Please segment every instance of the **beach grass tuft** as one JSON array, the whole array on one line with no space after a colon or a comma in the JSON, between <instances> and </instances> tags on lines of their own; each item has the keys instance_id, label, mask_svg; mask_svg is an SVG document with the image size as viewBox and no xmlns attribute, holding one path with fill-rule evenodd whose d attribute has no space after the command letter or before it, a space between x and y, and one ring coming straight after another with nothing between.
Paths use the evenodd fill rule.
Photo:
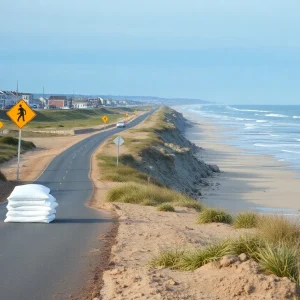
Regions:
<instances>
[{"instance_id":1,"label":"beach grass tuft","mask_svg":"<svg viewBox=\"0 0 300 300\"><path fill-rule=\"evenodd\" d=\"M204 248L198 249L194 251L185 252L184 254L174 267L176 269L183 271L192 271L208 263L212 262L216 262L224 256L230 254L231 249L227 241L223 241L215 244L213 244Z\"/></svg>"},{"instance_id":2,"label":"beach grass tuft","mask_svg":"<svg viewBox=\"0 0 300 300\"><path fill-rule=\"evenodd\" d=\"M280 215L266 215L260 217L257 224L259 236L264 240L273 244L280 244L282 243L292 245L299 245L300 239L300 227L297 223L290 220L284 216Z\"/></svg>"},{"instance_id":3,"label":"beach grass tuft","mask_svg":"<svg viewBox=\"0 0 300 300\"><path fill-rule=\"evenodd\" d=\"M251 228L256 227L258 219L258 215L256 213L250 212L242 212L244 213L239 213L234 219L233 223L233 227L237 229L240 228Z\"/></svg>"},{"instance_id":4,"label":"beach grass tuft","mask_svg":"<svg viewBox=\"0 0 300 300\"><path fill-rule=\"evenodd\" d=\"M277 275L279 277L286 277L290 279L290 280L299 284L299 252L293 247L288 246L283 244L275 246L268 243L265 247L258 250L258 261L264 270L268 273Z\"/></svg>"},{"instance_id":5,"label":"beach grass tuft","mask_svg":"<svg viewBox=\"0 0 300 300\"><path fill-rule=\"evenodd\" d=\"M151 261L150 265L153 267L160 267L158 266L173 268L176 266L181 259L182 257L185 253L183 250L175 249L174 250L166 251L161 252L159 256Z\"/></svg>"},{"instance_id":6,"label":"beach grass tuft","mask_svg":"<svg viewBox=\"0 0 300 300\"><path fill-rule=\"evenodd\" d=\"M198 225L199 224L212 223L214 222L231 224L233 219L231 215L223 210L211 208L205 208L200 214L197 220Z\"/></svg>"},{"instance_id":7,"label":"beach grass tuft","mask_svg":"<svg viewBox=\"0 0 300 300\"><path fill-rule=\"evenodd\" d=\"M171 205L168 203L164 203L166 204L162 204L157 207L158 212L159 211L170 212L175 212L175 208Z\"/></svg>"}]
</instances>

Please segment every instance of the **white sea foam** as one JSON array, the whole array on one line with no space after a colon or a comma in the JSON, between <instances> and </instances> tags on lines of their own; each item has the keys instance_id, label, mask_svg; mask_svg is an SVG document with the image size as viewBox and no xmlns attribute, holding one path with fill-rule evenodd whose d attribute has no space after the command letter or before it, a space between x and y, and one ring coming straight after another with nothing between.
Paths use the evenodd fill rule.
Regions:
<instances>
[{"instance_id":1,"label":"white sea foam","mask_svg":"<svg viewBox=\"0 0 300 300\"><path fill-rule=\"evenodd\" d=\"M256 120L257 123L265 123L269 121L263 120Z\"/></svg>"},{"instance_id":2,"label":"white sea foam","mask_svg":"<svg viewBox=\"0 0 300 300\"><path fill-rule=\"evenodd\" d=\"M283 152L291 153L296 154L300 154L300 152L299 151L285 150L280 150Z\"/></svg>"},{"instance_id":3,"label":"white sea foam","mask_svg":"<svg viewBox=\"0 0 300 300\"><path fill-rule=\"evenodd\" d=\"M291 148L297 147L295 148L300 147L300 144L266 144L256 143L252 145L255 145L253 146L262 147L268 147L272 148L285 147L293 147Z\"/></svg>"},{"instance_id":4,"label":"white sea foam","mask_svg":"<svg viewBox=\"0 0 300 300\"><path fill-rule=\"evenodd\" d=\"M267 113L271 111L256 110L246 109L241 109L235 108L228 106L226 106L226 108L232 110L237 111L252 112L261 112L265 113L263 112Z\"/></svg>"},{"instance_id":5,"label":"white sea foam","mask_svg":"<svg viewBox=\"0 0 300 300\"><path fill-rule=\"evenodd\" d=\"M300 119L300 116L293 116L294 119Z\"/></svg>"},{"instance_id":6,"label":"white sea foam","mask_svg":"<svg viewBox=\"0 0 300 300\"><path fill-rule=\"evenodd\" d=\"M265 114L266 117L277 117L282 118L289 117L287 115L277 114Z\"/></svg>"}]
</instances>

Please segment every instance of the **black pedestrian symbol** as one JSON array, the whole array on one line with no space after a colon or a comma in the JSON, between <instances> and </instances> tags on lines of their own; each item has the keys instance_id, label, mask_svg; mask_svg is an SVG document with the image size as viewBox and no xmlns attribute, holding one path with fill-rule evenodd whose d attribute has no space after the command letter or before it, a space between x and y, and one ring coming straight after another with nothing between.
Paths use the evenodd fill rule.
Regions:
<instances>
[{"instance_id":1,"label":"black pedestrian symbol","mask_svg":"<svg viewBox=\"0 0 300 300\"><path fill-rule=\"evenodd\" d=\"M17 115L19 115L18 120L17 118L18 123L21 117L22 117L23 121L24 122L25 122L25 118L24 118L26 114L26 110L22 107L22 104L20 104L18 110L19 111Z\"/></svg>"}]
</instances>

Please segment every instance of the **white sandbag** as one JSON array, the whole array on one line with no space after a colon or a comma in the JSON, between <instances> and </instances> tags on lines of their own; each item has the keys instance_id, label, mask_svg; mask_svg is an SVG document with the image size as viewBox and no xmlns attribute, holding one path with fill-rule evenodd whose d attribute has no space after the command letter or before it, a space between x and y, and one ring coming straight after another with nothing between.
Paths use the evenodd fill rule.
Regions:
<instances>
[{"instance_id":1,"label":"white sandbag","mask_svg":"<svg viewBox=\"0 0 300 300\"><path fill-rule=\"evenodd\" d=\"M56 213L56 211L57 210L53 209L49 211L8 211L6 215L8 217L46 217L48 216Z\"/></svg>"},{"instance_id":2,"label":"white sandbag","mask_svg":"<svg viewBox=\"0 0 300 300\"><path fill-rule=\"evenodd\" d=\"M30 199L31 201L44 199L45 200L49 199L49 195L50 189L42 185L34 184L30 184L26 185L16 186L8 198L8 200L19 200L23 201L25 199Z\"/></svg>"},{"instance_id":3,"label":"white sandbag","mask_svg":"<svg viewBox=\"0 0 300 300\"><path fill-rule=\"evenodd\" d=\"M48 200L36 201L16 201L10 200L12 201L8 201L8 206L12 208L23 207L27 207L31 208L29 207L33 206L50 207L55 208L58 206L57 202Z\"/></svg>"},{"instance_id":4,"label":"white sandbag","mask_svg":"<svg viewBox=\"0 0 300 300\"><path fill-rule=\"evenodd\" d=\"M11 205L12 200L6 207L8 211L35 211L48 212L57 207L58 207L58 203L54 202L46 203L46 205L35 205L37 201L33 201L33 205L26 205L20 206L20 202L16 201ZM25 204L27 203L29 202L25 202ZM38 203L40 203L39 201ZM14 204L15 203L15 206Z\"/></svg>"},{"instance_id":5,"label":"white sandbag","mask_svg":"<svg viewBox=\"0 0 300 300\"><path fill-rule=\"evenodd\" d=\"M48 223L52 222L55 218L55 214L53 214L47 217L8 217L3 221L6 222L16 222L33 223Z\"/></svg>"}]
</instances>

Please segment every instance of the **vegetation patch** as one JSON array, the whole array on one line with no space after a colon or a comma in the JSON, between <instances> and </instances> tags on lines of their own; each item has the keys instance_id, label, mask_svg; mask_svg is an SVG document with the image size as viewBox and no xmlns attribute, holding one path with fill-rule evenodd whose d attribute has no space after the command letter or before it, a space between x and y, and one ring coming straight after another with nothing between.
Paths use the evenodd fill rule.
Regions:
<instances>
[{"instance_id":1,"label":"vegetation patch","mask_svg":"<svg viewBox=\"0 0 300 300\"><path fill-rule=\"evenodd\" d=\"M268 244L265 248L259 249L258 254L258 261L265 271L270 274L274 274L280 277L286 277L290 279L290 280L299 284L299 251L292 247L283 244L276 246Z\"/></svg>"},{"instance_id":2,"label":"vegetation patch","mask_svg":"<svg viewBox=\"0 0 300 300\"><path fill-rule=\"evenodd\" d=\"M18 140L17 138L6 136L8 137L0 137L0 163L7 161L17 155L18 149ZM22 140L21 143L21 150L22 152L35 148L35 145L31 142Z\"/></svg>"},{"instance_id":3,"label":"vegetation patch","mask_svg":"<svg viewBox=\"0 0 300 300\"><path fill-rule=\"evenodd\" d=\"M173 206L167 203L166 204L162 204L157 207L157 210L160 211L171 212L175 212L175 210Z\"/></svg>"},{"instance_id":4,"label":"vegetation patch","mask_svg":"<svg viewBox=\"0 0 300 300\"><path fill-rule=\"evenodd\" d=\"M231 215L224 211L219 209L207 208L205 208L200 214L197 220L197 223L200 224L211 223L215 222L220 223L224 223L231 224L233 219Z\"/></svg>"},{"instance_id":5,"label":"vegetation patch","mask_svg":"<svg viewBox=\"0 0 300 300\"><path fill-rule=\"evenodd\" d=\"M266 241L273 244L280 244L295 245L299 245L300 239L300 229L299 225L295 222L291 221L285 217L280 215L266 215L260 217L257 225L258 229L259 236Z\"/></svg>"},{"instance_id":6,"label":"vegetation patch","mask_svg":"<svg viewBox=\"0 0 300 300\"><path fill-rule=\"evenodd\" d=\"M237 215L234 219L233 225L235 229L242 228L252 228L257 226L258 219L258 215L256 213L250 212L245 212Z\"/></svg>"},{"instance_id":7,"label":"vegetation patch","mask_svg":"<svg viewBox=\"0 0 300 300\"><path fill-rule=\"evenodd\" d=\"M173 190L163 187L158 186L153 184L142 184L130 182L118 187L111 189L108 193L107 201L112 202L119 202L155 206L167 203L184 207L186 206L190 206L197 201L183 194Z\"/></svg>"}]
</instances>

